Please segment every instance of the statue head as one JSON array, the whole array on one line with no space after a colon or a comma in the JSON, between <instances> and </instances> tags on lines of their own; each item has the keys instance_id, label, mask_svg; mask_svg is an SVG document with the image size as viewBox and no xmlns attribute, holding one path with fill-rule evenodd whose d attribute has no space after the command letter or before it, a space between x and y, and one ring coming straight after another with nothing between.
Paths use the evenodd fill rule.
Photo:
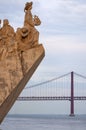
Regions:
<instances>
[{"instance_id":1,"label":"statue head","mask_svg":"<svg viewBox=\"0 0 86 130\"><path fill-rule=\"evenodd\" d=\"M3 26L8 25L9 25L9 23L8 19L4 19L3 22Z\"/></svg>"},{"instance_id":2,"label":"statue head","mask_svg":"<svg viewBox=\"0 0 86 130\"><path fill-rule=\"evenodd\" d=\"M1 18L0 20L0 25L1 23Z\"/></svg>"},{"instance_id":3,"label":"statue head","mask_svg":"<svg viewBox=\"0 0 86 130\"><path fill-rule=\"evenodd\" d=\"M28 9L31 10L32 8L33 2L27 2L25 5L24 12L28 10Z\"/></svg>"}]
</instances>

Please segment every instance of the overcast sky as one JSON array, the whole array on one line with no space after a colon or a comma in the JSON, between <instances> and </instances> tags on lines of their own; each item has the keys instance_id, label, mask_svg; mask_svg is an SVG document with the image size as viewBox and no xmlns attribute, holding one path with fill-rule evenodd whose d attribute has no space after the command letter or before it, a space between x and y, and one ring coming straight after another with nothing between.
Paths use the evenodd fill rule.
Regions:
<instances>
[{"instance_id":1,"label":"overcast sky","mask_svg":"<svg viewBox=\"0 0 86 130\"><path fill-rule=\"evenodd\" d=\"M37 29L40 33L40 37L39 42L44 44L45 52L45 57L33 76L31 80L33 83L38 82L53 78L53 77L57 77L64 74L69 72L74 71L81 74L86 76L86 0L33 0L33 5L32 14L34 15L38 15L42 22L42 23ZM28 0L16 0L18 1L12 0L0 0L0 19L5 19L5 18L9 19L10 24L14 27L16 31L17 27L21 27L23 26L24 16L24 6L27 1Z\"/></svg>"}]
</instances>

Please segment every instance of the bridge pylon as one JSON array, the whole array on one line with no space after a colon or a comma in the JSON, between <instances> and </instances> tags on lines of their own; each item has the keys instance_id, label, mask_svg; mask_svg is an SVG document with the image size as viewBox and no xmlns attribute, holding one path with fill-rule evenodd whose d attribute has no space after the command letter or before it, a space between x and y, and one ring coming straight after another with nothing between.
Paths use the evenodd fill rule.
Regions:
<instances>
[{"instance_id":1,"label":"bridge pylon","mask_svg":"<svg viewBox=\"0 0 86 130\"><path fill-rule=\"evenodd\" d=\"M74 116L74 72L72 70L71 75L71 93L70 106L71 104L70 109L70 116Z\"/></svg>"}]
</instances>

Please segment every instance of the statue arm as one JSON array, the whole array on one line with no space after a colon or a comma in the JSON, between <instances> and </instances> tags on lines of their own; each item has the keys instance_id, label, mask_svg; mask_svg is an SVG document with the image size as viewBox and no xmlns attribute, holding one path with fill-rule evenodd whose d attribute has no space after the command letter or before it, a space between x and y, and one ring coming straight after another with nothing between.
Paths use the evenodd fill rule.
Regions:
<instances>
[{"instance_id":1,"label":"statue arm","mask_svg":"<svg viewBox=\"0 0 86 130\"><path fill-rule=\"evenodd\" d=\"M41 24L41 21L38 16L34 15L34 25L37 26Z\"/></svg>"},{"instance_id":2,"label":"statue arm","mask_svg":"<svg viewBox=\"0 0 86 130\"><path fill-rule=\"evenodd\" d=\"M25 23L30 25L30 26L34 27L34 21L32 15L30 11L28 11L27 13L26 11L25 18Z\"/></svg>"}]
</instances>

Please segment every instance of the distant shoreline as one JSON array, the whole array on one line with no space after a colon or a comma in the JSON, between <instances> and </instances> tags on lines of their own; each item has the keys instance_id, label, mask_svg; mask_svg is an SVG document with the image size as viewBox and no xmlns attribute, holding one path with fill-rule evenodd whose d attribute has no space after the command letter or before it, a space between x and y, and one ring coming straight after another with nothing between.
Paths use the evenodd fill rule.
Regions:
<instances>
[{"instance_id":1,"label":"distant shoreline","mask_svg":"<svg viewBox=\"0 0 86 130\"><path fill-rule=\"evenodd\" d=\"M77 114L73 117L70 116L66 114L65 115L63 114L9 114L8 113L7 118L42 118L46 119L44 118L49 119L55 119L62 118L60 119L64 118L68 119L69 118L79 118L77 119L81 118L85 118L86 120L86 114L78 114L77 116Z\"/></svg>"}]
</instances>

